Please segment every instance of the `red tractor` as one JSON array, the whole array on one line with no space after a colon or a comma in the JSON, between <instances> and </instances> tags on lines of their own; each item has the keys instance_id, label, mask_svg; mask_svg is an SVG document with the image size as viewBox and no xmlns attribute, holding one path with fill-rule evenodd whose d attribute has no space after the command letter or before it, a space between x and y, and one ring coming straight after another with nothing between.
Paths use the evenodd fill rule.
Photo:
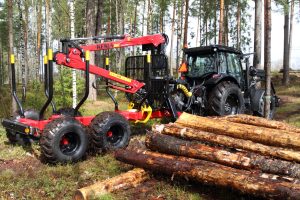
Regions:
<instances>
[{"instance_id":1,"label":"red tractor","mask_svg":"<svg viewBox=\"0 0 300 200\"><path fill-rule=\"evenodd\" d=\"M48 50L48 54L45 60L45 92L47 100L39 113L24 110L16 92L14 59L13 55L11 60L12 78L12 88L13 96L19 108L18 115L10 119L5 119L1 122L7 132L8 139L13 142L19 139L39 139L43 157L50 163L58 163L74 162L80 160L85 154L89 144L99 150L111 150L127 146L129 141L131 132L128 120L145 123L151 118L173 117L175 120L178 114L172 101L169 94L169 80L168 65L167 58L164 53L164 48L167 43L167 36L163 34L150 35L134 38L127 35L123 36L104 36L88 38L67 39L61 40L63 48L61 52L57 52L53 55L52 50ZM60 65L76 69L85 71L85 94L75 109L62 109L57 113L53 104L53 113L49 118L45 119L44 114L48 106L52 103L53 97L53 61ZM95 116L80 116L78 111L89 95L89 73L102 77L106 80L106 92L112 99L115 105L115 112L102 112ZM106 69L93 65L89 64L89 52L94 51L107 50L115 48L122 48L137 45L142 45L142 50L152 53L145 55L127 57L125 65L125 76L117 74L109 70L109 62L106 62ZM118 103L110 93L110 89L115 89L125 92L127 97L130 102L130 109L124 111L118 110ZM100 40L111 40L90 45L78 45L80 42L89 40L95 41Z\"/></svg>"}]
</instances>

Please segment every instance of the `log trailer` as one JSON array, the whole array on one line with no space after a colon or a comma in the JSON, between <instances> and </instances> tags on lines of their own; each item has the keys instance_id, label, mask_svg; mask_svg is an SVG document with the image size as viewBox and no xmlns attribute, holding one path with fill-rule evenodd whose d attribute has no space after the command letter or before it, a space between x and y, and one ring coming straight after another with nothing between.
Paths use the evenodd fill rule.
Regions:
<instances>
[{"instance_id":1,"label":"log trailer","mask_svg":"<svg viewBox=\"0 0 300 200\"><path fill-rule=\"evenodd\" d=\"M58 163L74 162L80 160L85 154L89 144L99 151L113 150L117 148L121 148L128 145L131 132L128 120L138 122L145 123L151 118L173 117L175 120L178 115L174 103L169 96L169 80L168 65L167 58L164 53L164 48L168 41L167 35L162 34L156 34L133 38L127 35L121 36L105 36L85 38L65 39L61 40L62 46L62 52L53 53L50 48L47 55L44 60L45 74L45 94L47 98L46 102L38 113L31 110L25 111L17 95L16 88L14 58L12 54L11 59L12 81L12 93L19 109L17 115L10 119L3 119L2 124L6 130L8 139L13 143L19 140L30 139L39 139L41 148L42 154L46 161L52 163ZM53 102L53 61L57 64L79 70L85 71L85 92L82 99L74 109L62 109L58 113ZM89 73L102 77L106 80L106 91L113 101L115 105L115 112L103 112L95 116L81 116L78 111L88 97L89 93ZM98 67L89 63L90 57L90 51L100 51L123 47L142 45L142 50L150 53L146 55L127 57L125 64L125 76L117 74L109 70L109 59L105 58L105 68ZM117 101L110 92L110 88L125 92L129 102L129 109L124 111L119 110ZM45 119L44 114L46 110L52 102L53 113L49 118ZM100 40L111 40L92 44L79 45L79 42L88 41L97 41Z\"/></svg>"}]
</instances>

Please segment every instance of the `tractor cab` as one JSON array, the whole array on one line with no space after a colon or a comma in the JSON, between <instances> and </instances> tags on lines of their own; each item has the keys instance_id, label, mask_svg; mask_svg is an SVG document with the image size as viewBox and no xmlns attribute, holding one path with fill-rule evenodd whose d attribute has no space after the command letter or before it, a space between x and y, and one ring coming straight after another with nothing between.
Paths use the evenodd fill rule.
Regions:
<instances>
[{"instance_id":1,"label":"tractor cab","mask_svg":"<svg viewBox=\"0 0 300 200\"><path fill-rule=\"evenodd\" d=\"M182 74L184 76L190 81L199 80L197 81L210 80L206 84L214 84L221 79L226 77L237 83L240 87L244 88L244 84L245 84L242 66L242 60L243 56L242 52L232 48L224 46L216 45L211 45L213 46L200 47L185 49L187 71Z\"/></svg>"}]
</instances>

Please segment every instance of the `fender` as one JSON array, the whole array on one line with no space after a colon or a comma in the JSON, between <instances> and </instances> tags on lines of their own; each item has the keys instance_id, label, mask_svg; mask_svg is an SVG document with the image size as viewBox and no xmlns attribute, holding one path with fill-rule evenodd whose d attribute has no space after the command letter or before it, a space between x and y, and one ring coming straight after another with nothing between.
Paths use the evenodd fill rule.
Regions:
<instances>
[{"instance_id":1,"label":"fender","mask_svg":"<svg viewBox=\"0 0 300 200\"><path fill-rule=\"evenodd\" d=\"M240 86L240 85L234 77L230 75L226 74L211 74L211 76L205 83L206 86L214 86L220 83L221 82L225 81L229 81L234 83L238 85L239 88Z\"/></svg>"}]
</instances>

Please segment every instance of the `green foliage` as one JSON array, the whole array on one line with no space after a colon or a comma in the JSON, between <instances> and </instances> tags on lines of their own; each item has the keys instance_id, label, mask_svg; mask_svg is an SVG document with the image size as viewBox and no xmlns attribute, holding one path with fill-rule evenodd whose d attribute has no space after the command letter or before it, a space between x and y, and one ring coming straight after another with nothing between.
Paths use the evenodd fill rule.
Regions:
<instances>
[{"instance_id":1,"label":"green foliage","mask_svg":"<svg viewBox=\"0 0 300 200\"><path fill-rule=\"evenodd\" d=\"M59 65L58 70L59 72L55 78L54 83L54 101L56 104L57 108L64 107L72 107L72 70L68 68ZM84 92L84 78L77 73L77 90L79 99Z\"/></svg>"},{"instance_id":2,"label":"green foliage","mask_svg":"<svg viewBox=\"0 0 300 200\"><path fill-rule=\"evenodd\" d=\"M46 100L46 98L44 94L44 90L43 83L40 82L36 80L34 80L28 84L27 89L26 96L26 100L24 103L24 107L28 109L30 108L31 109L40 110Z\"/></svg>"},{"instance_id":3,"label":"green foliage","mask_svg":"<svg viewBox=\"0 0 300 200\"><path fill-rule=\"evenodd\" d=\"M53 37L54 39L58 39L70 37L70 20L69 11L68 0L61 0L59 1L53 1L53 8L54 12L52 18L53 16L53 21L52 25Z\"/></svg>"}]
</instances>

